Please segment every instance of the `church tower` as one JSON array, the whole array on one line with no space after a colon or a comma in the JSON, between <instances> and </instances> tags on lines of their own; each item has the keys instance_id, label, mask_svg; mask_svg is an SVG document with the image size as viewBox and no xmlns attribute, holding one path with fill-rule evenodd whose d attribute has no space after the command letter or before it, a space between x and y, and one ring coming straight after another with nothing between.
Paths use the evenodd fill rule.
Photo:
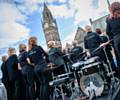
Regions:
<instances>
[{"instance_id":1,"label":"church tower","mask_svg":"<svg viewBox=\"0 0 120 100\"><path fill-rule=\"evenodd\" d=\"M52 14L49 9L46 5L47 4L44 4L43 15L43 22L42 23L43 29L45 36L47 45L48 47L48 42L51 41L58 41L61 45L61 43L60 39L57 25L56 21L53 17Z\"/></svg>"}]
</instances>

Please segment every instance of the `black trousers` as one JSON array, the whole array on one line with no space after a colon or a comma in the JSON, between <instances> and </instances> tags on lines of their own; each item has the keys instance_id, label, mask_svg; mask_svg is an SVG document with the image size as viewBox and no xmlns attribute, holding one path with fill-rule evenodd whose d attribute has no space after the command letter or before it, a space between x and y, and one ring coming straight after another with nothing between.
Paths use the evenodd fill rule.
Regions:
<instances>
[{"instance_id":1,"label":"black trousers","mask_svg":"<svg viewBox=\"0 0 120 100\"><path fill-rule=\"evenodd\" d=\"M118 68L118 73L120 76L120 34L119 36L115 36L114 39L114 46L116 57Z\"/></svg>"},{"instance_id":2,"label":"black trousers","mask_svg":"<svg viewBox=\"0 0 120 100\"><path fill-rule=\"evenodd\" d=\"M17 70L15 74L17 73L16 77L12 80L9 80L8 85L9 86L8 89L8 100L25 100L21 97L23 97L22 94L22 78L21 71L19 70Z\"/></svg>"},{"instance_id":3,"label":"black trousers","mask_svg":"<svg viewBox=\"0 0 120 100\"><path fill-rule=\"evenodd\" d=\"M100 60L107 64L107 61L104 50L102 48L94 52L93 51L95 50L91 51L91 57L93 57L97 56L101 59Z\"/></svg>"},{"instance_id":4,"label":"black trousers","mask_svg":"<svg viewBox=\"0 0 120 100\"><path fill-rule=\"evenodd\" d=\"M12 80L9 81L8 95L8 100L24 100L22 94L21 90L22 92L22 87L21 80L18 80L18 79L14 81Z\"/></svg>"},{"instance_id":5,"label":"black trousers","mask_svg":"<svg viewBox=\"0 0 120 100\"><path fill-rule=\"evenodd\" d=\"M9 84L8 87L9 85L8 90L8 95L7 93L8 97L8 100L15 100L15 81L14 80L10 80L8 84Z\"/></svg>"},{"instance_id":6,"label":"black trousers","mask_svg":"<svg viewBox=\"0 0 120 100\"><path fill-rule=\"evenodd\" d=\"M50 95L50 91L48 90L50 89L49 86L49 76L48 72L44 71L45 67L46 69L47 63L46 62L42 62L38 64L35 66L35 73L37 77L37 81L38 79L37 83L38 81L40 85L39 92L40 93L38 99L41 100L50 100L50 96L48 95Z\"/></svg>"},{"instance_id":7,"label":"black trousers","mask_svg":"<svg viewBox=\"0 0 120 100\"><path fill-rule=\"evenodd\" d=\"M24 94L26 94L24 98L26 99L24 100L35 100L35 83L34 85L35 80L35 76L33 66L27 65L23 67L22 72L23 77L25 85L26 90L25 88L26 93Z\"/></svg>"}]
</instances>

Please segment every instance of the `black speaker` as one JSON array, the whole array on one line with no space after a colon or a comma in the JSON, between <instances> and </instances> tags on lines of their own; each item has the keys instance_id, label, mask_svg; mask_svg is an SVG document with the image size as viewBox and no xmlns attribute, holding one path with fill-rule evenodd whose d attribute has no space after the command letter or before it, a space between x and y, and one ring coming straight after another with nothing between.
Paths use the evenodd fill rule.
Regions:
<instances>
[{"instance_id":1,"label":"black speaker","mask_svg":"<svg viewBox=\"0 0 120 100\"><path fill-rule=\"evenodd\" d=\"M114 92L112 96L111 100L120 100L120 83L117 88Z\"/></svg>"}]
</instances>

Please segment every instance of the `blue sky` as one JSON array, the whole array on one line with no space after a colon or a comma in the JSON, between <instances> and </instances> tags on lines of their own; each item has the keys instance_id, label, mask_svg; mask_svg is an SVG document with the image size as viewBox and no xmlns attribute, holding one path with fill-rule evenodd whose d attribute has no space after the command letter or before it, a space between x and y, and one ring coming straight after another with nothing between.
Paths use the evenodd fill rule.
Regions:
<instances>
[{"instance_id":1,"label":"blue sky","mask_svg":"<svg viewBox=\"0 0 120 100\"><path fill-rule=\"evenodd\" d=\"M39 41L39 43L42 47L46 48L46 44L42 27L42 22L41 24L42 18L42 13L44 1L46 3L48 7L51 11L54 17L57 21L58 28L61 40L64 45L68 42L69 43L73 40L78 26L84 28L85 25L89 24L89 18L96 19L105 15L108 14L108 9L107 0L1 0L0 3L0 55L3 55L7 53L7 48L9 47L13 47L18 48L19 43L23 43L27 44L27 41L30 36L37 36ZM120 1L118 0L108 0L112 3L114 1Z\"/></svg>"}]
</instances>

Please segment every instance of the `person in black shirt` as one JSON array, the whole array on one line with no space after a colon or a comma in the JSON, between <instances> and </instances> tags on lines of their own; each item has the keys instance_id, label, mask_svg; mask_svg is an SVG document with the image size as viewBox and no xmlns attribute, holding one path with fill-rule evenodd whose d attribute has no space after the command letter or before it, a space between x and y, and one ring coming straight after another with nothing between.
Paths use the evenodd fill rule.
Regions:
<instances>
[{"instance_id":1,"label":"person in black shirt","mask_svg":"<svg viewBox=\"0 0 120 100\"><path fill-rule=\"evenodd\" d=\"M93 32L92 31L91 27L87 25L85 28L87 33L87 34L84 38L84 46L85 48L92 57L97 56L99 56L101 60L105 62L106 64L107 62L105 56L104 51L101 49L96 50L100 45L102 42L102 41L100 37L97 33Z\"/></svg>"},{"instance_id":2,"label":"person in black shirt","mask_svg":"<svg viewBox=\"0 0 120 100\"><path fill-rule=\"evenodd\" d=\"M6 64L7 71L8 75L9 83L8 96L8 100L21 100L21 83L20 85L21 78L21 74L19 69L18 68L18 59L16 53L15 48L9 48L8 51L9 58L7 59Z\"/></svg>"},{"instance_id":3,"label":"person in black shirt","mask_svg":"<svg viewBox=\"0 0 120 100\"><path fill-rule=\"evenodd\" d=\"M2 60L3 62L1 66L2 74L3 74L2 81L8 91L8 75L6 66L7 56L2 56Z\"/></svg>"},{"instance_id":4,"label":"person in black shirt","mask_svg":"<svg viewBox=\"0 0 120 100\"><path fill-rule=\"evenodd\" d=\"M87 26L85 27L87 34L84 39L84 42L85 48L88 52L88 55L92 57L97 56L99 57L101 62L102 62L100 65L100 70L103 71L104 75L105 79L106 78L108 85L107 83L109 89L110 85L109 87L110 79L107 75L107 70L103 64L103 63L107 65L108 65L107 60L105 56L105 54L103 50L103 48L99 48L102 43L102 40L98 34L94 32L92 32L92 30L90 26Z\"/></svg>"},{"instance_id":5,"label":"person in black shirt","mask_svg":"<svg viewBox=\"0 0 120 100\"><path fill-rule=\"evenodd\" d=\"M72 52L71 56L71 60L74 62L76 62L80 60L83 60L83 57L81 56L84 56L79 54L83 52L83 49L80 45L79 47L77 41L73 41L72 43L73 47L71 50L71 54Z\"/></svg>"},{"instance_id":6,"label":"person in black shirt","mask_svg":"<svg viewBox=\"0 0 120 100\"><path fill-rule=\"evenodd\" d=\"M34 69L32 65L30 65L30 61L28 57L28 54L26 50L27 49L25 44L20 44L19 47L19 51L20 53L18 57L19 64L20 70L21 68L23 78L24 80L23 87L24 91L22 91L26 93L25 94L24 99L27 100L35 100L35 93L34 78ZM27 89L24 89L25 88Z\"/></svg>"},{"instance_id":7,"label":"person in black shirt","mask_svg":"<svg viewBox=\"0 0 120 100\"><path fill-rule=\"evenodd\" d=\"M49 100L49 77L47 72L46 71L48 59L47 58L48 56L41 46L38 46L37 43L37 38L35 37L30 37L29 40L29 47L28 56L30 60L31 63L35 65L35 69L34 69L36 76L37 74L38 81L40 85L40 91L39 100Z\"/></svg>"},{"instance_id":8,"label":"person in black shirt","mask_svg":"<svg viewBox=\"0 0 120 100\"><path fill-rule=\"evenodd\" d=\"M120 2L113 2L110 6L109 11L110 9L110 14L107 19L106 21L107 25L106 32L110 38L111 39L113 39L113 46L115 50L116 58L119 72L118 70L119 76L120 74Z\"/></svg>"},{"instance_id":9,"label":"person in black shirt","mask_svg":"<svg viewBox=\"0 0 120 100\"><path fill-rule=\"evenodd\" d=\"M111 52L112 52L112 46L113 45L109 44L105 46L105 50L110 63L113 70L116 71L116 67L114 61L113 56ZM107 35L103 35L101 31L101 29L97 28L96 31L96 33L98 33L102 41L102 43L108 42L109 39Z\"/></svg>"}]
</instances>

